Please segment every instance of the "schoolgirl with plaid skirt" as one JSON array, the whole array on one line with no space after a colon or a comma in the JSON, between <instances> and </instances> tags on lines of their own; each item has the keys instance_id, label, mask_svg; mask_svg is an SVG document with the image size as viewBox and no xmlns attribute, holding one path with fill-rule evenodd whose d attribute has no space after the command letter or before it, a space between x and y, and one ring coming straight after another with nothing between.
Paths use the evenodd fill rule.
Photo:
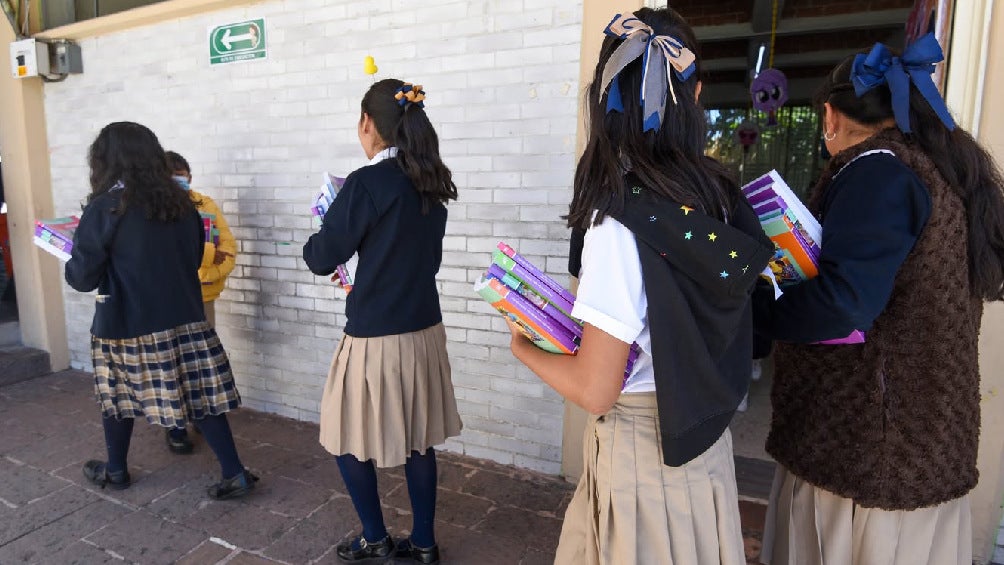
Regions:
<instances>
[{"instance_id":1,"label":"schoolgirl with plaid skirt","mask_svg":"<svg viewBox=\"0 0 1004 565\"><path fill-rule=\"evenodd\" d=\"M242 496L251 490L258 478L245 469L239 458L225 413L241 406L227 355L204 314L198 271L202 261L204 234L199 214L187 193L173 181L162 147L153 132L139 124L118 121L103 128L89 150L92 189L75 234L71 257L66 266L65 279L72 288L83 293L98 290L91 333L96 397L101 407L108 459L87 461L82 472L89 481L104 488L125 489L132 484L126 461L134 422L137 417L168 429L196 424L220 462L222 480L208 489L209 496L220 499Z\"/></svg>"},{"instance_id":2,"label":"schoolgirl with plaid skirt","mask_svg":"<svg viewBox=\"0 0 1004 565\"><path fill-rule=\"evenodd\" d=\"M329 275L358 252L358 267L353 286L347 298L345 334L334 355L321 402L320 443L335 457L362 524L362 534L337 546L337 556L342 562L379 561L397 557L428 564L440 562L433 528L437 485L437 466L433 447L460 433L461 423L456 405L435 276L440 266L447 214L445 203L458 197L450 172L439 158L438 139L424 111L424 92L420 87L389 79L376 82L363 97L358 134L369 164L350 174L325 217L320 231L309 238L302 254L314 274ZM374 467L392 467L404 464L413 513L411 536L396 545L384 525Z\"/></svg>"}]
</instances>

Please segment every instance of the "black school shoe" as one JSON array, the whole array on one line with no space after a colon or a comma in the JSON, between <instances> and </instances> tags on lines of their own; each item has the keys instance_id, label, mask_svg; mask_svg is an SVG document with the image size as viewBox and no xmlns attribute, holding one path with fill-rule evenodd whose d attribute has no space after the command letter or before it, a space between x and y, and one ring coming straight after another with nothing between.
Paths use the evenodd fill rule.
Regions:
<instances>
[{"instance_id":1,"label":"black school shoe","mask_svg":"<svg viewBox=\"0 0 1004 565\"><path fill-rule=\"evenodd\" d=\"M231 478L222 480L218 483L209 487L207 491L210 497L217 500L223 500L235 498L243 496L251 491L259 480L257 476L246 469L239 474Z\"/></svg>"},{"instance_id":2,"label":"black school shoe","mask_svg":"<svg viewBox=\"0 0 1004 565\"><path fill-rule=\"evenodd\" d=\"M432 565L440 563L440 558L438 544L434 544L431 548L420 548L415 546L411 543L410 538L405 538L398 543L395 553L395 558L400 559L409 559L417 563L421 563L424 565Z\"/></svg>"},{"instance_id":3,"label":"black school shoe","mask_svg":"<svg viewBox=\"0 0 1004 565\"><path fill-rule=\"evenodd\" d=\"M395 545L393 538L389 535L379 542L369 542L361 535L352 540L340 543L336 548L336 553L339 561L347 563L385 563L394 557Z\"/></svg>"},{"instance_id":4,"label":"black school shoe","mask_svg":"<svg viewBox=\"0 0 1004 565\"><path fill-rule=\"evenodd\" d=\"M165 437L167 445L171 452L178 454L191 454L194 450L194 446L186 433L185 435L180 438L176 438L171 435L171 430L169 429L165 431Z\"/></svg>"},{"instance_id":5,"label":"black school shoe","mask_svg":"<svg viewBox=\"0 0 1004 565\"><path fill-rule=\"evenodd\" d=\"M103 488L107 487L113 490L123 490L127 488L131 485L131 479L127 470L108 473L105 461L94 460L90 460L85 463L82 470L85 477L92 483Z\"/></svg>"}]
</instances>

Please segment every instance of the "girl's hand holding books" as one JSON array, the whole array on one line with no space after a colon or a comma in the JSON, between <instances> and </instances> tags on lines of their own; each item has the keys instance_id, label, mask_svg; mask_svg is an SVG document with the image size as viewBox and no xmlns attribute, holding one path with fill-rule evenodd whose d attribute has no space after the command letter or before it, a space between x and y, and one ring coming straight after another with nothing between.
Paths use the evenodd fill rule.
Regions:
<instances>
[{"instance_id":1,"label":"girl's hand holding books","mask_svg":"<svg viewBox=\"0 0 1004 565\"><path fill-rule=\"evenodd\" d=\"M527 346L534 347L530 337L526 333L526 331L511 319L509 315L502 315L506 322L512 335L510 346L511 351L516 354L519 349Z\"/></svg>"}]
</instances>

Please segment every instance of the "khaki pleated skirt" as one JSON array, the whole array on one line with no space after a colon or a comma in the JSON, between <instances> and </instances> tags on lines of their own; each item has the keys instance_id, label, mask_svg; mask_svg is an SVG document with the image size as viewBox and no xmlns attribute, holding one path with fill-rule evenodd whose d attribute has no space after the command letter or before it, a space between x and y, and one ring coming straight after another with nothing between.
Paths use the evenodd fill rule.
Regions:
<instances>
[{"instance_id":1,"label":"khaki pleated skirt","mask_svg":"<svg viewBox=\"0 0 1004 565\"><path fill-rule=\"evenodd\" d=\"M972 532L969 495L932 507L909 511L893 511L857 506L854 501L807 483L778 464L773 484L766 519L761 564L777 565L972 565Z\"/></svg>"},{"instance_id":2,"label":"khaki pleated skirt","mask_svg":"<svg viewBox=\"0 0 1004 565\"><path fill-rule=\"evenodd\" d=\"M456 404L446 346L445 328L438 324L423 330L404 334L369 338L343 337L335 353L323 394L320 410L320 444L334 455L353 454L361 461L373 460L377 467L402 466L412 450L422 452L460 434L462 426Z\"/></svg>"},{"instance_id":3,"label":"khaki pleated skirt","mask_svg":"<svg viewBox=\"0 0 1004 565\"><path fill-rule=\"evenodd\" d=\"M622 394L610 412L600 417L591 416L586 427L584 446L584 471L565 517L554 564L563 565L616 565L633 564L656 565L745 565L731 435L728 431L703 454L679 468L663 465L655 393Z\"/></svg>"}]
</instances>

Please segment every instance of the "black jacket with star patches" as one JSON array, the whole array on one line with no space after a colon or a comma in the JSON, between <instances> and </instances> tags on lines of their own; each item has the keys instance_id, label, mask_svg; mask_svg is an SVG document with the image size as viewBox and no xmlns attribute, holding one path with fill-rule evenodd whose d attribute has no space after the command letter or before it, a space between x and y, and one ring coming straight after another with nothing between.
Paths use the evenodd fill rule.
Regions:
<instances>
[{"instance_id":1,"label":"black jacket with star patches","mask_svg":"<svg viewBox=\"0 0 1004 565\"><path fill-rule=\"evenodd\" d=\"M752 208L742 199L728 224L643 189L630 191L623 212L612 216L636 235L646 295L664 464L679 467L700 455L721 437L748 388L753 348L751 296L759 276L773 254L773 245L762 230ZM582 232L573 233L569 265L571 273L577 277L581 266Z\"/></svg>"}]
</instances>

